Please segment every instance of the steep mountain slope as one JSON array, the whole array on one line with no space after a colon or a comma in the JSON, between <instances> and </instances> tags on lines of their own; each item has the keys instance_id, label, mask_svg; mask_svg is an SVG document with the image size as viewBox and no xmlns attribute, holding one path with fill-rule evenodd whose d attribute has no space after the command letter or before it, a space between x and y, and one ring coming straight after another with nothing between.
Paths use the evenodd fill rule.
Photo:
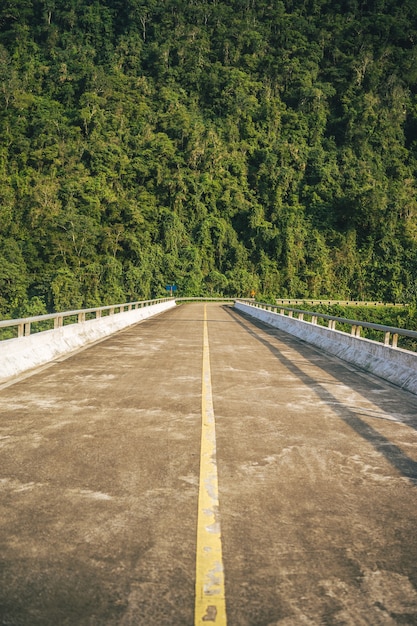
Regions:
<instances>
[{"instance_id":1,"label":"steep mountain slope","mask_svg":"<svg viewBox=\"0 0 417 626\"><path fill-rule=\"evenodd\" d=\"M176 282L181 294L267 294L415 300L416 296L417 252L417 48L417 5L411 0L340 1L187 0L6 0L0 8L0 313L11 315L138 299L163 293L166 283Z\"/></svg>"}]
</instances>

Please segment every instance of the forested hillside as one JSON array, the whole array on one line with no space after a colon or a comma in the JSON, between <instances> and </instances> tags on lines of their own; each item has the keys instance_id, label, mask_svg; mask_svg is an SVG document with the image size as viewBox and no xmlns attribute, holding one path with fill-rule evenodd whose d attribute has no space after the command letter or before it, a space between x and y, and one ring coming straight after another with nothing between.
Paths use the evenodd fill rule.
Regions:
<instances>
[{"instance_id":1,"label":"forested hillside","mask_svg":"<svg viewBox=\"0 0 417 626\"><path fill-rule=\"evenodd\" d=\"M259 295L416 300L417 291L417 2L410 0L5 0L0 3L0 312L2 317L148 298L165 293L165 285L174 281L182 295L249 295L252 289Z\"/></svg>"}]
</instances>

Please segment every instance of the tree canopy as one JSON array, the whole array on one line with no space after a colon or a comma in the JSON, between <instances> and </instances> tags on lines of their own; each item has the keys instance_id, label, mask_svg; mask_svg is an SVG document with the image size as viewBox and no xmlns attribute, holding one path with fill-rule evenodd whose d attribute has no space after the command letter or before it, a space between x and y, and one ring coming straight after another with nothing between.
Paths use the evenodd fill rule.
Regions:
<instances>
[{"instance_id":1,"label":"tree canopy","mask_svg":"<svg viewBox=\"0 0 417 626\"><path fill-rule=\"evenodd\" d=\"M180 295L248 295L252 292L286 297L318 297L415 301L417 297L417 4L412 0L280 0L35 0L4 0L0 8L0 314L8 316L148 298L163 294L166 284L176 283Z\"/></svg>"}]
</instances>

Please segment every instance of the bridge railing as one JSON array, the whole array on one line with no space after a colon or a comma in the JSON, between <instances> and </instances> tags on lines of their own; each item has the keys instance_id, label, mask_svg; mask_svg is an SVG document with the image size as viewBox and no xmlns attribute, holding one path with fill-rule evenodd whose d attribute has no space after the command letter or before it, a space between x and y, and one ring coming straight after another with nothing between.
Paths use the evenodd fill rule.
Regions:
<instances>
[{"instance_id":1,"label":"bridge railing","mask_svg":"<svg viewBox=\"0 0 417 626\"><path fill-rule=\"evenodd\" d=\"M239 299L239 301L244 302L258 308L275 312L290 317L296 317L300 320L312 323L317 325L320 319L323 326L326 322L329 330L337 330L344 332L346 327L350 328L350 335L357 337L361 337L361 331L365 328L377 331L382 340L377 342L397 349L399 337L409 338L417 341L417 331L410 330L363 321L334 316L327 314L290 307L285 307L281 305L275 305L266 303L254 302L253 300Z\"/></svg>"},{"instance_id":2,"label":"bridge railing","mask_svg":"<svg viewBox=\"0 0 417 626\"><path fill-rule=\"evenodd\" d=\"M117 304L48 314L0 321L0 340L15 337L22 337L29 336L34 332L40 332L54 328L58 328L68 324L75 324L84 322L90 319L95 319L138 309L174 299L175 298L159 298L157 299Z\"/></svg>"},{"instance_id":3,"label":"bridge railing","mask_svg":"<svg viewBox=\"0 0 417 626\"><path fill-rule=\"evenodd\" d=\"M278 304L291 306L295 306L299 304L304 305L314 305L318 304L329 305L334 305L364 307L401 307L406 306L400 302L387 302L363 300L331 300L323 298L319 299L300 298L298 299L283 299L279 298L275 301Z\"/></svg>"}]
</instances>

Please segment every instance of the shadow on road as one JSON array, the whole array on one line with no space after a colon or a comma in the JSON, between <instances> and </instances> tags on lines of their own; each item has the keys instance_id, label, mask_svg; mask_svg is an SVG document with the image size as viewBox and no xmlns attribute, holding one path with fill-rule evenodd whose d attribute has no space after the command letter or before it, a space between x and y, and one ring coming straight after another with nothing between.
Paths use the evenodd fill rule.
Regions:
<instances>
[{"instance_id":1,"label":"shadow on road","mask_svg":"<svg viewBox=\"0 0 417 626\"><path fill-rule=\"evenodd\" d=\"M239 311L233 310L225 306L224 308L233 319L253 337L265 346L282 364L305 384L313 389L323 402L330 404L335 413L358 434L367 441L380 453L386 458L388 462L417 487L417 463L406 455L399 447L391 442L384 436L364 421L353 411L340 403L339 399L333 395L315 379L310 376L289 359L272 343L265 338L265 334L285 340L290 339L291 347L295 350L304 358L314 363L314 365L341 381L344 385L348 384L346 379L341 379L330 363L328 367L321 366L316 359L309 358L307 352L309 346L300 340L284 332L274 328ZM354 391L369 399L369 393L355 385ZM378 399L371 398L374 403L378 405ZM406 425L416 428L416 423ZM256 329L263 330L261 336ZM242 318L248 322L248 324L243 323Z\"/></svg>"}]
</instances>

